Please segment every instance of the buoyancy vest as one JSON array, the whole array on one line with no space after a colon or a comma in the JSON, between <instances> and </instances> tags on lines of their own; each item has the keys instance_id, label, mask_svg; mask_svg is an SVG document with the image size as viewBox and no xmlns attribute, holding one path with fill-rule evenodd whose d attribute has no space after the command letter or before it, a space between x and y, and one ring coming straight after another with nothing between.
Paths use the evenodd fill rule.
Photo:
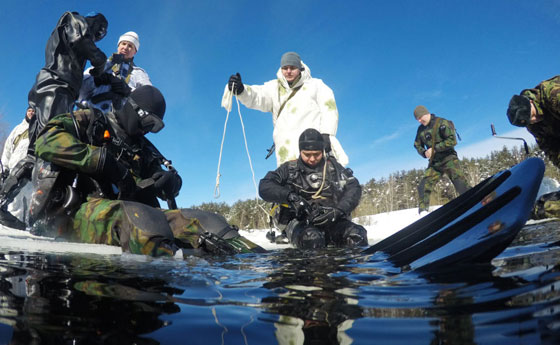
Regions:
<instances>
[{"instance_id":1,"label":"buoyancy vest","mask_svg":"<svg viewBox=\"0 0 560 345\"><path fill-rule=\"evenodd\" d=\"M348 179L353 178L352 170L348 168L342 168L332 157L328 157L323 164L327 164L326 173L326 177L323 176L324 167L322 164L314 168L309 168L299 165L298 160L288 161L288 177L287 184L291 190L299 194L312 203L317 203L324 206L335 206L338 202L343 192ZM313 196L320 190L319 196Z\"/></svg>"},{"instance_id":2,"label":"buoyancy vest","mask_svg":"<svg viewBox=\"0 0 560 345\"><path fill-rule=\"evenodd\" d=\"M419 130L417 135L420 140L421 145L427 149L431 148L441 142L447 139L451 135L455 135L455 128L452 121L439 117L432 114L432 118L428 126L419 126ZM430 164L443 162L458 156L454 148L455 147L450 147L445 150L435 152L430 160Z\"/></svg>"}]
</instances>

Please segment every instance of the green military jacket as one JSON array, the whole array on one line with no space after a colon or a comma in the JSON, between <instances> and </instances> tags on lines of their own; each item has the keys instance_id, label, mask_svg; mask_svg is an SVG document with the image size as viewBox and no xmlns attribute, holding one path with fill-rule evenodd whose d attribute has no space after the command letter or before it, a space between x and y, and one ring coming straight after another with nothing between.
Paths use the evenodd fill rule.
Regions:
<instances>
[{"instance_id":1,"label":"green military jacket","mask_svg":"<svg viewBox=\"0 0 560 345\"><path fill-rule=\"evenodd\" d=\"M422 157L426 158L425 153L429 148L433 148L433 155L430 161L430 165L447 161L448 159L457 158L457 154L454 147L457 143L454 125L451 121L431 114L431 119L427 126L421 125L418 127L414 145L417 151Z\"/></svg>"},{"instance_id":2,"label":"green military jacket","mask_svg":"<svg viewBox=\"0 0 560 345\"><path fill-rule=\"evenodd\" d=\"M86 109L73 112L74 120L70 114L60 114L51 119L42 131L36 143L36 155L43 160L53 163L67 171L82 174L95 181L95 186L103 192L103 197L111 199L115 197L107 177L101 174L102 170L103 154L111 154L120 162L127 166L137 182L141 180L148 179L155 173L163 170L161 163L156 156L157 149L144 137L132 138L127 136L120 126L112 113L108 113L104 116L99 110ZM160 207L157 197L151 188L136 194L139 202L155 207ZM84 194L100 192L98 190L86 190Z\"/></svg>"},{"instance_id":3,"label":"green military jacket","mask_svg":"<svg viewBox=\"0 0 560 345\"><path fill-rule=\"evenodd\" d=\"M528 131L534 136L541 150L543 150L548 158L558 167L560 167L560 75L539 83L535 88L522 91L521 94L532 100L538 115L542 116L542 121L527 126Z\"/></svg>"}]
</instances>

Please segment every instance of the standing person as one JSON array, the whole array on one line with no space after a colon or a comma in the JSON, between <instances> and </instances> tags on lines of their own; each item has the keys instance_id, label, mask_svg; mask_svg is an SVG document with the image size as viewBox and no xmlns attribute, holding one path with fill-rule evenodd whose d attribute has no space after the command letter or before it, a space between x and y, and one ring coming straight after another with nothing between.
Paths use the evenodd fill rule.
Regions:
<instances>
[{"instance_id":1,"label":"standing person","mask_svg":"<svg viewBox=\"0 0 560 345\"><path fill-rule=\"evenodd\" d=\"M30 154L34 149L34 143L40 131L53 116L71 111L76 100L77 100L82 83L84 69L88 60L94 68L91 72L94 75L102 75L107 56L94 44L106 35L108 24L106 18L100 13L88 15L84 17L75 12L65 12L61 17L47 42L45 53L45 65L37 75L35 83L31 89L28 96L29 105L35 109L36 113L35 119L30 125L29 133L30 139Z\"/></svg>"},{"instance_id":2,"label":"standing person","mask_svg":"<svg viewBox=\"0 0 560 345\"><path fill-rule=\"evenodd\" d=\"M315 128L323 134L332 151L340 164L348 165L348 158L336 137L338 122L338 112L333 92L321 79L312 78L309 67L305 65L298 54L294 52L288 52L282 55L276 79L267 82L263 85L243 85L240 73L231 76L224 94L222 105L226 108L228 89L233 92L243 104L249 108L271 113L274 127L273 138L278 166L290 160L297 159L299 154L298 145L298 137L306 128Z\"/></svg>"},{"instance_id":3,"label":"standing person","mask_svg":"<svg viewBox=\"0 0 560 345\"><path fill-rule=\"evenodd\" d=\"M4 169L13 170L17 163L26 157L27 153L27 149L29 142L29 135L28 131L29 127L29 123L33 120L35 113L34 109L30 106L27 107L26 113L21 123L14 128L6 139L1 159Z\"/></svg>"},{"instance_id":4,"label":"standing person","mask_svg":"<svg viewBox=\"0 0 560 345\"><path fill-rule=\"evenodd\" d=\"M27 156L29 141L29 123L34 119L35 113L33 108L29 106L22 122L13 129L6 140L1 159L3 171L2 170L3 180L2 187L0 190L0 220L4 224L8 226L20 229L24 228L25 201L24 198L29 198L32 191L31 185L24 183L24 179L30 180L31 174L32 162ZM14 199L16 195L21 195L21 197Z\"/></svg>"},{"instance_id":5,"label":"standing person","mask_svg":"<svg viewBox=\"0 0 560 345\"><path fill-rule=\"evenodd\" d=\"M298 248L306 249L315 248L322 248L330 244L341 247L367 246L367 233L365 228L350 221L349 216L359 203L361 195L361 186L350 169L345 169L333 156L325 156L325 144L322 136L316 129L310 128L303 131L298 140L300 154L298 159L284 163L277 169L269 172L259 183L259 194L265 201L282 204L288 204L289 208L282 207L279 216L279 224L285 225L284 232L289 242Z\"/></svg>"},{"instance_id":6,"label":"standing person","mask_svg":"<svg viewBox=\"0 0 560 345\"><path fill-rule=\"evenodd\" d=\"M207 229L203 228L203 220L192 216L198 214L187 209L161 210L158 199L169 201L177 196L182 185L182 179L174 169L161 168L166 161L156 148L145 136L148 132L157 133L164 127L163 118L166 106L162 93L153 86L145 85L134 90L121 109L104 114L96 109L82 109L69 113L57 115L49 121L36 142L37 167L32 175L35 191L30 204L30 221L33 233L64 238L71 241L119 246L126 252L156 256L172 256L180 248L194 249L201 248L211 252L247 252L263 250L256 245L240 236L234 227ZM210 216L208 211L200 216ZM218 219L217 226L224 226Z\"/></svg>"},{"instance_id":7,"label":"standing person","mask_svg":"<svg viewBox=\"0 0 560 345\"><path fill-rule=\"evenodd\" d=\"M468 183L461 168L456 152L454 148L457 143L455 129L453 123L449 120L442 118L430 113L425 106L419 105L414 110L414 116L418 122L420 122L414 143L414 147L421 156L429 160L428 166L418 187L419 199L419 214L423 216L427 213L430 203L430 196L434 187L444 174L450 178L458 194L464 193L469 187Z\"/></svg>"},{"instance_id":8,"label":"standing person","mask_svg":"<svg viewBox=\"0 0 560 345\"><path fill-rule=\"evenodd\" d=\"M95 77L90 74L92 66L84 72L82 85L78 101L85 106L95 107L105 113L113 107L119 108L124 105L125 99L133 90L142 85L152 85L149 76L145 70L137 66L134 62L134 58L140 47L140 42L138 34L132 31L129 31L120 36L117 45L117 52L112 55L106 62L104 72L101 76Z\"/></svg>"},{"instance_id":9,"label":"standing person","mask_svg":"<svg viewBox=\"0 0 560 345\"><path fill-rule=\"evenodd\" d=\"M544 152L546 156L556 167L560 168L560 76L555 76L538 84L534 88L522 90L519 95L514 95L511 99L507 111L507 117L512 125L520 127L526 127L529 133L533 135L540 149ZM542 196L537 202L533 211L532 218L536 219L549 218L556 218L560 217L560 192L553 192Z\"/></svg>"}]
</instances>

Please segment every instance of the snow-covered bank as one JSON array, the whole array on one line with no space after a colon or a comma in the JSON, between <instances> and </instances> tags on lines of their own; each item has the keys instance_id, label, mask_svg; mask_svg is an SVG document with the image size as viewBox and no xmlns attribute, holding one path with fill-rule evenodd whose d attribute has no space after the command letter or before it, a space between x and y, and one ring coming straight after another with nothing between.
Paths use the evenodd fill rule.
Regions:
<instances>
[{"instance_id":1,"label":"snow-covered bank","mask_svg":"<svg viewBox=\"0 0 560 345\"><path fill-rule=\"evenodd\" d=\"M412 223L420 219L417 208L408 209L373 215L354 218L353 221L358 224L363 225L366 229L368 233L368 240L371 245L391 235ZM266 249L276 249L289 247L289 245L282 245L272 244L266 237L267 229L253 229L249 230L241 230L240 233L244 236ZM430 207L431 212L440 206Z\"/></svg>"},{"instance_id":2,"label":"snow-covered bank","mask_svg":"<svg viewBox=\"0 0 560 345\"><path fill-rule=\"evenodd\" d=\"M103 245L62 242L56 241L50 238L31 235L30 233L5 227L0 225L0 250L38 252L65 253L90 253L104 255L109 255L122 254L120 247ZM420 218L417 208L396 211L367 216L358 217L353 219L355 223L363 225L367 229L368 235L368 240L370 245L374 244L416 221ZM239 233L267 250L280 249L290 247L290 245L279 245L271 242L265 237L269 229L252 229L250 230L241 230ZM545 177L542 182L537 197L543 194L552 192L560 189L560 184L556 181ZM433 206L429 209L432 211L440 206Z\"/></svg>"},{"instance_id":3,"label":"snow-covered bank","mask_svg":"<svg viewBox=\"0 0 560 345\"><path fill-rule=\"evenodd\" d=\"M46 237L36 236L24 231L9 228L0 225L0 250L57 253L90 253L104 255L113 255L122 253L121 247L102 245L64 242L51 239ZM417 208L355 218L353 221L364 226L368 232L368 240L370 244L374 244L419 219ZM266 237L267 229L252 229L250 230L241 230L240 234L266 249L279 249L291 247L289 245L272 244Z\"/></svg>"},{"instance_id":4,"label":"snow-covered bank","mask_svg":"<svg viewBox=\"0 0 560 345\"><path fill-rule=\"evenodd\" d=\"M122 251L120 247L105 245L77 243L57 241L51 238L33 235L28 232L10 228L0 225L0 250L35 252L62 253L90 253L103 255L122 254Z\"/></svg>"}]
</instances>

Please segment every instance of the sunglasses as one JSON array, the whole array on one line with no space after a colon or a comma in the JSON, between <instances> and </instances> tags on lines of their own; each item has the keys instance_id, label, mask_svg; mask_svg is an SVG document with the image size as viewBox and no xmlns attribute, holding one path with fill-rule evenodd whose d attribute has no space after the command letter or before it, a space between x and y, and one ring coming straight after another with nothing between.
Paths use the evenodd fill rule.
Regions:
<instances>
[{"instance_id":1,"label":"sunglasses","mask_svg":"<svg viewBox=\"0 0 560 345\"><path fill-rule=\"evenodd\" d=\"M160 131L164 127L164 123L160 117L153 113L147 111L143 109L138 105L134 101L132 98L129 98L128 101L132 106L134 110L138 115L140 119L140 123L143 131L145 134L149 132L156 133Z\"/></svg>"}]
</instances>

